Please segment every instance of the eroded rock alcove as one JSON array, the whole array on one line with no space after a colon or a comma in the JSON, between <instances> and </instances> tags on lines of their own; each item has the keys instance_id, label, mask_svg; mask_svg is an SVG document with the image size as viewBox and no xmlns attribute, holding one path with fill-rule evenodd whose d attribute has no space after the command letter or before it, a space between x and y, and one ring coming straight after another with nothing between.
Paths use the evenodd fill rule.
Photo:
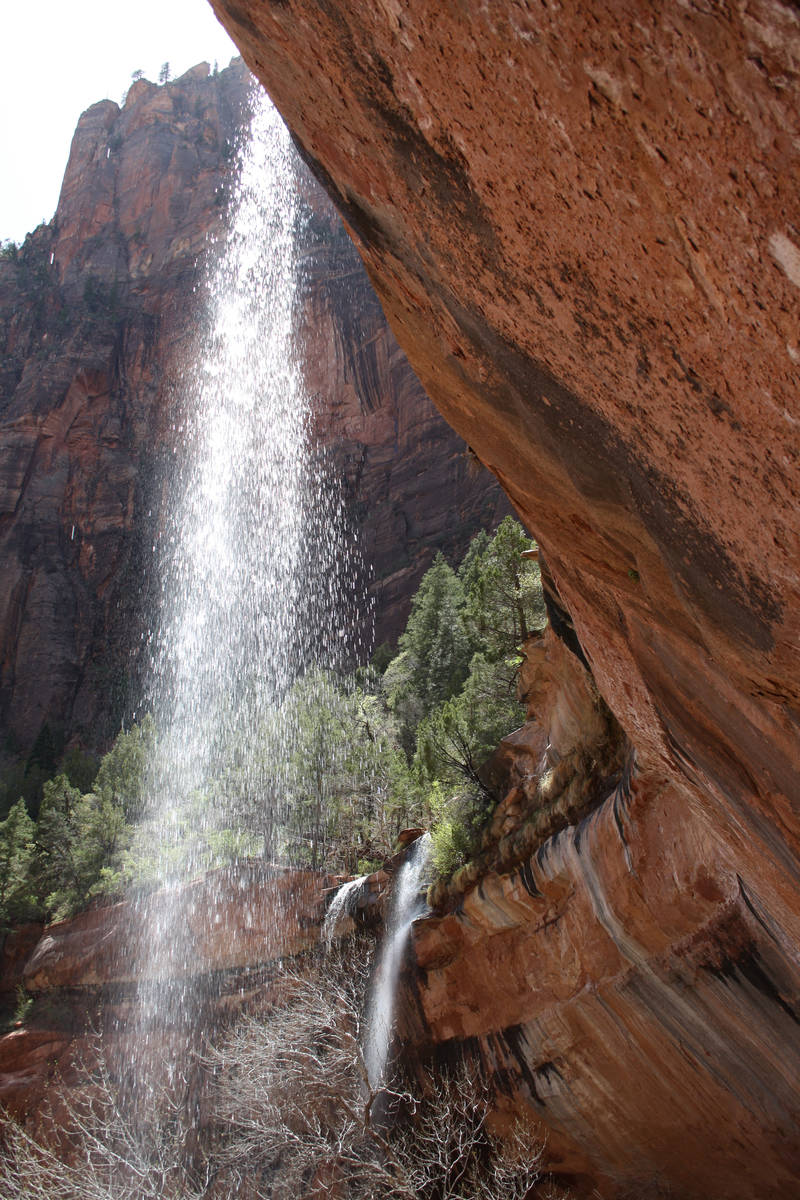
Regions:
<instances>
[{"instance_id":1,"label":"eroded rock alcove","mask_svg":"<svg viewBox=\"0 0 800 1200\"><path fill-rule=\"evenodd\" d=\"M498 478L540 544L596 686L628 739L625 777L590 814L577 812L515 865L503 864L418 935L420 1037L478 1052L549 1130L554 1165L614 1194L663 1186L679 1197L785 1197L800 1194L797 1148L800 907L798 796L798 299L800 260L798 193L800 18L795 6L772 0L717 6L688 2L666 7L628 0L618 5L460 4L215 0L213 5L290 124L298 144L350 225L398 340L435 403ZM534 712L546 743L552 715Z\"/></svg>"}]
</instances>

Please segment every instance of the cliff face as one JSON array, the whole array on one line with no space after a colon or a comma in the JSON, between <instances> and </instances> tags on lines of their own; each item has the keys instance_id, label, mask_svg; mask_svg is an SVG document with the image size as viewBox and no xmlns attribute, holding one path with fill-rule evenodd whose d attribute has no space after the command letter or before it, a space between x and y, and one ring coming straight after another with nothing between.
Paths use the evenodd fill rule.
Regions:
<instances>
[{"instance_id":1,"label":"cliff face","mask_svg":"<svg viewBox=\"0 0 800 1200\"><path fill-rule=\"evenodd\" d=\"M214 76L203 65L161 88L142 80L132 85L123 108L107 100L88 109L78 124L55 218L30 236L16 255L0 259L0 723L20 749L28 749L44 723L99 746L112 736L140 681L142 636L149 626L155 581L153 550L166 497L165 466L197 323L202 320L204 269L211 239L221 232L251 77L241 62ZM396 634L404 621L410 596L437 546L458 555L477 528L504 515L507 504L490 476L470 477L462 443L437 415L391 336L359 263L327 199L309 179L308 301L309 383L317 397L320 429L346 479L367 562L373 564L379 640ZM353 300L365 307L363 324L349 306ZM423 544L430 527L438 531L431 547Z\"/></svg>"},{"instance_id":2,"label":"cliff face","mask_svg":"<svg viewBox=\"0 0 800 1200\"><path fill-rule=\"evenodd\" d=\"M0 411L1 424L0 715L4 729L24 750L45 724L83 733L95 745L112 735L127 704L152 583L152 551L158 527L160 468L168 449L169 410L191 324L198 265L209 232L219 228L222 210L216 199L224 179L225 153L240 126L247 93L245 70L224 71L212 80L203 66L162 89L141 80L131 88L124 108L105 100L85 112L77 126L55 219L29 237L14 259L0 262L0 341L5 359Z\"/></svg>"},{"instance_id":3,"label":"cliff face","mask_svg":"<svg viewBox=\"0 0 800 1200\"><path fill-rule=\"evenodd\" d=\"M393 336L355 248L325 194L316 185L308 191L310 217L306 230L309 246L303 265L306 299L303 335L306 382L313 403L315 435L325 447L344 491L372 577L370 589L375 602L376 644L397 638L404 627L413 593L438 549L452 562L461 559L477 529L493 529L512 508L502 491L437 413Z\"/></svg>"},{"instance_id":4,"label":"cliff face","mask_svg":"<svg viewBox=\"0 0 800 1200\"><path fill-rule=\"evenodd\" d=\"M767 0L720 8L703 4L579 6L381 4L211 0L350 225L397 338L436 405L497 476L539 541L598 688L627 737L624 778L590 805L572 802L499 855L497 870L419 937L421 1011L432 1041L477 1044L501 1078L551 1128L553 1157L608 1189L663 1185L679 1196L788 1196L800 1190L796 1143L800 914L798 552L798 167L800 20L795 6ZM566 682L542 702L530 746L545 747L554 714L570 708ZM544 801L533 751L527 755L528 795ZM577 753L565 792L590 769Z\"/></svg>"}]
</instances>

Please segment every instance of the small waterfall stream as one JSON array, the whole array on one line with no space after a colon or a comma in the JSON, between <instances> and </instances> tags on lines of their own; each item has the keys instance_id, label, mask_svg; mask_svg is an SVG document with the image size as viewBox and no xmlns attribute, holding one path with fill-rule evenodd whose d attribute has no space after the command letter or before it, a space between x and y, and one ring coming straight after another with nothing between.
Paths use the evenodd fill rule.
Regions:
<instances>
[{"instance_id":1,"label":"small waterfall stream","mask_svg":"<svg viewBox=\"0 0 800 1200\"><path fill-rule=\"evenodd\" d=\"M338 932L338 928L346 914L346 908L348 899L353 892L357 891L367 877L366 875L362 875L346 882L338 888L326 912L321 938L326 951L330 951L334 940Z\"/></svg>"},{"instance_id":2,"label":"small waterfall stream","mask_svg":"<svg viewBox=\"0 0 800 1200\"><path fill-rule=\"evenodd\" d=\"M387 1067L393 1032L396 989L406 947L413 922L426 911L426 903L420 893L429 859L430 847L430 835L426 834L415 841L408 852L408 857L397 873L392 892L390 907L382 948L369 999L366 1036L364 1048L364 1061L370 1086L373 1090L382 1087L387 1081Z\"/></svg>"}]
</instances>

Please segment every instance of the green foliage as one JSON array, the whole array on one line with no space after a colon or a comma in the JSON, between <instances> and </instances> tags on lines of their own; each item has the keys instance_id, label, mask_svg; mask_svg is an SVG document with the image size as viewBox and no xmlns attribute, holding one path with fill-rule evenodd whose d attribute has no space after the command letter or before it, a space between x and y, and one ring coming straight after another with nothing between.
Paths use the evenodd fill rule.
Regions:
<instances>
[{"instance_id":1,"label":"green foliage","mask_svg":"<svg viewBox=\"0 0 800 1200\"><path fill-rule=\"evenodd\" d=\"M67 775L71 784L79 788L82 792L90 790L97 771L97 760L78 746L71 747L63 756L58 766L59 741L53 737L49 727L45 725L40 733L28 758L24 762L17 759L8 763L0 772L0 816L6 815L15 801L21 798L25 801L28 812L35 819L39 812L44 784L59 771Z\"/></svg>"},{"instance_id":2,"label":"green foliage","mask_svg":"<svg viewBox=\"0 0 800 1200\"><path fill-rule=\"evenodd\" d=\"M415 603L409 623L414 636L400 638L401 654L388 666L384 679L388 700L404 724L405 745L413 739L413 767L416 778L428 790L434 848L434 861L441 874L449 874L471 853L479 826L495 801L484 780L483 767L501 739L521 722L523 712L515 697L521 641L546 622L538 563L521 555L532 546L519 523L506 517L492 538L481 532L473 540L453 582L445 577L441 562L435 564L439 577L433 586L426 575L418 595L425 598L424 605ZM436 641L444 624L458 626L458 632L449 631L446 645L469 648L468 668L444 674L439 696L416 668L417 655L427 655L426 662L436 662Z\"/></svg>"},{"instance_id":3,"label":"green foliage","mask_svg":"<svg viewBox=\"0 0 800 1200\"><path fill-rule=\"evenodd\" d=\"M424 577L414 598L406 629L399 639L399 653L387 667L383 679L383 687L389 708L398 719L402 742L409 756L413 754L416 731L424 716L460 689L467 676L472 647L461 617L464 601L463 587L454 572L440 553Z\"/></svg>"},{"instance_id":4,"label":"green foliage","mask_svg":"<svg viewBox=\"0 0 800 1200\"><path fill-rule=\"evenodd\" d=\"M354 872L359 859L372 860L391 852L392 843L417 803L416 788L398 738L395 722L378 696L323 673L311 673L296 683L289 700L289 718L299 734L296 750L291 759L287 775L288 810L286 817L286 837L291 856L316 866L339 862Z\"/></svg>"},{"instance_id":5,"label":"green foliage","mask_svg":"<svg viewBox=\"0 0 800 1200\"><path fill-rule=\"evenodd\" d=\"M6 819L0 823L0 930L35 918L37 914L36 899L32 889L31 872L34 856L34 823L28 815L24 801L20 799L12 806Z\"/></svg>"},{"instance_id":6,"label":"green foliage","mask_svg":"<svg viewBox=\"0 0 800 1200\"><path fill-rule=\"evenodd\" d=\"M25 863L28 892L49 919L63 919L81 909L93 896L118 892L126 879L125 860L133 834L129 821L140 819L142 813L145 761L154 736L153 721L146 720L142 725L120 733L114 745L97 768L94 758L74 748L65 755L60 773L44 783L41 804L31 840L33 848Z\"/></svg>"},{"instance_id":7,"label":"green foliage","mask_svg":"<svg viewBox=\"0 0 800 1200\"><path fill-rule=\"evenodd\" d=\"M477 804L474 794L445 791L441 782L435 780L428 795L431 831L431 860L435 870L442 877L449 877L466 859L472 846L476 830L483 815L483 809Z\"/></svg>"},{"instance_id":8,"label":"green foliage","mask_svg":"<svg viewBox=\"0 0 800 1200\"><path fill-rule=\"evenodd\" d=\"M433 826L436 867L448 874L469 854L480 826L494 802L481 770L503 736L519 724L523 713L515 698L520 641L545 620L537 564L520 556L532 544L516 521L506 520L493 536L478 535L457 574L440 554L422 580L395 656L387 645L378 648L370 665L348 679L313 671L297 681L283 703L265 723L254 745L246 747L213 789L235 825L261 839L262 853L315 867L356 871L390 853L399 829L429 819Z\"/></svg>"},{"instance_id":9,"label":"green foliage","mask_svg":"<svg viewBox=\"0 0 800 1200\"><path fill-rule=\"evenodd\" d=\"M78 807L82 799L80 791L71 786L66 776L60 775L45 783L37 826L35 875L38 890L46 911L57 919L68 912L76 900L83 880L79 865L76 860L77 843ZM85 899L87 889L83 888L80 899Z\"/></svg>"},{"instance_id":10,"label":"green foliage","mask_svg":"<svg viewBox=\"0 0 800 1200\"><path fill-rule=\"evenodd\" d=\"M488 659L498 659L513 654L532 630L543 627L546 619L538 562L522 558L522 553L531 549L531 541L519 523L511 517L506 517L492 539L481 533L473 541L459 570L459 576L465 591L464 622L473 643Z\"/></svg>"},{"instance_id":11,"label":"green foliage","mask_svg":"<svg viewBox=\"0 0 800 1200\"><path fill-rule=\"evenodd\" d=\"M190 796L178 817L178 837L168 849L159 842L160 832L146 816L147 763L157 736L151 719L122 732L99 764L77 747L70 748L55 772L62 749L58 734L44 725L24 768L7 768L1 782L7 816L0 824L0 921L7 925L39 912L57 919L73 914L96 896L118 894L125 886L157 886L165 869L213 867L254 855L353 873L370 869L392 853L400 829L427 821L432 827L435 866L447 876L472 852L479 831L495 800L487 788L484 766L500 740L519 723L523 713L515 698L520 641L545 620L537 562L520 557L531 544L521 527L509 517L492 536L479 534L456 573L440 554L422 580L395 656L387 645L377 648L371 664L347 678L314 670L301 677L265 717L259 733L231 749L226 766L203 794Z\"/></svg>"},{"instance_id":12,"label":"green foliage","mask_svg":"<svg viewBox=\"0 0 800 1200\"><path fill-rule=\"evenodd\" d=\"M440 779L455 783L465 779L480 790L485 789L479 771L501 739L519 723L522 713L515 696L516 666L514 661L490 662L484 655L475 654L471 662L469 675L460 693L444 702L421 722L417 732L415 766L422 779Z\"/></svg>"},{"instance_id":13,"label":"green foliage","mask_svg":"<svg viewBox=\"0 0 800 1200\"><path fill-rule=\"evenodd\" d=\"M8 808L8 817L0 823L0 925L10 926L40 915L59 920L76 912L95 896L118 893L131 875L127 860L133 832L131 822L141 820L144 804L145 764L155 735L152 720L146 719L140 726L121 733L98 767L94 757L74 746L64 755L59 772L48 778L58 751L58 739L45 724L24 767L7 768L3 782L7 795L11 788L20 787L20 798ZM32 804L25 791L33 783L42 795ZM31 808L38 819L29 816Z\"/></svg>"},{"instance_id":14,"label":"green foliage","mask_svg":"<svg viewBox=\"0 0 800 1200\"><path fill-rule=\"evenodd\" d=\"M115 862L127 843L129 836L122 807L108 795L83 794L71 786L66 776L60 775L45 785L36 836L39 891L45 911L51 919L59 920L73 914L102 889L99 885L104 867Z\"/></svg>"},{"instance_id":15,"label":"green foliage","mask_svg":"<svg viewBox=\"0 0 800 1200\"><path fill-rule=\"evenodd\" d=\"M155 727L152 718L147 715L139 726L135 725L129 730L120 732L112 748L103 758L94 781L94 790L98 797L122 810L128 823L141 820L145 802L145 768L155 740Z\"/></svg>"},{"instance_id":16,"label":"green foliage","mask_svg":"<svg viewBox=\"0 0 800 1200\"><path fill-rule=\"evenodd\" d=\"M407 627L399 642L400 650L408 656L411 685L425 711L456 693L465 680L471 655L471 646L461 616L464 599L462 584L442 555L438 554L432 566L425 575L414 599Z\"/></svg>"}]
</instances>

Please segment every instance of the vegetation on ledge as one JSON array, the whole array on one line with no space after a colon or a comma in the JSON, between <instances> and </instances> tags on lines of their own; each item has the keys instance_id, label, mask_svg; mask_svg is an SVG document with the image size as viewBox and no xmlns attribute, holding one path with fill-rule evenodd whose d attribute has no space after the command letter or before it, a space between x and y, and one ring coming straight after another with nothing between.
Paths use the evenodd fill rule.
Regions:
<instances>
[{"instance_id":1,"label":"vegetation on ledge","mask_svg":"<svg viewBox=\"0 0 800 1200\"><path fill-rule=\"evenodd\" d=\"M408 824L432 827L434 866L447 877L476 849L481 829L497 801L480 768L499 742L524 716L515 696L522 640L546 621L537 562L520 557L531 543L519 524L507 517L492 537L479 533L456 571L440 555L423 578L397 649L379 647L370 666L346 677L314 670L300 677L264 722L256 741L233 748L214 781L203 794L193 794L176 817L179 835L169 850L167 866L195 871L257 855L331 871L362 874L392 854L398 832ZM57 920L74 914L95 898L119 896L126 888L155 886L163 876L165 854L147 813L147 763L156 750L157 733L151 718L120 734L98 769L73 751L58 774L44 782L39 809L19 798L0 824L0 928L35 919Z\"/></svg>"}]
</instances>

